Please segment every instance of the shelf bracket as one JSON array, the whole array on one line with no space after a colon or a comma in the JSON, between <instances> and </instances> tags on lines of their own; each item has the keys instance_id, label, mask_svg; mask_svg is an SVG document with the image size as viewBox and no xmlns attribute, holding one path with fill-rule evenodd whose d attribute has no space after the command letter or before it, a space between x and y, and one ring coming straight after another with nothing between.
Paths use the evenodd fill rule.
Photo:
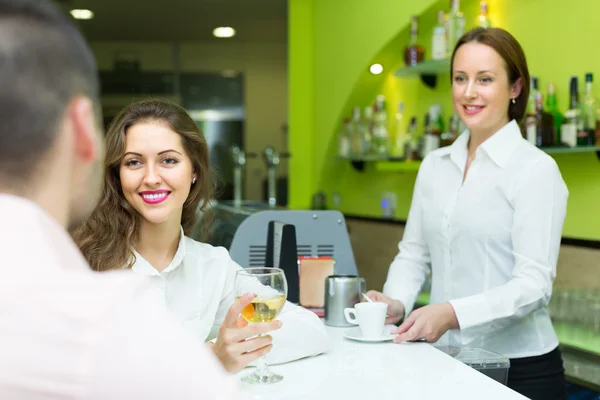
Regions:
<instances>
[{"instance_id":1,"label":"shelf bracket","mask_svg":"<svg viewBox=\"0 0 600 400\"><path fill-rule=\"evenodd\" d=\"M359 172L363 172L365 168L365 161L352 160L351 163L352 167L357 171Z\"/></svg>"},{"instance_id":2,"label":"shelf bracket","mask_svg":"<svg viewBox=\"0 0 600 400\"><path fill-rule=\"evenodd\" d=\"M421 80L424 84L432 89L436 87L437 83L437 75L427 74L423 74L421 75L420 76Z\"/></svg>"}]
</instances>

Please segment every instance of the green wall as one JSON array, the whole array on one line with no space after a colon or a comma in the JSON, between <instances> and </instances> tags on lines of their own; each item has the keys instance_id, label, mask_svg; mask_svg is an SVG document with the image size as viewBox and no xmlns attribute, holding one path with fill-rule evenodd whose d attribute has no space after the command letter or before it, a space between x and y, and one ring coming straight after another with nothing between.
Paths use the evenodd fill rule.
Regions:
<instances>
[{"instance_id":1,"label":"green wall","mask_svg":"<svg viewBox=\"0 0 600 400\"><path fill-rule=\"evenodd\" d=\"M448 1L425 0L409 2L399 2L395 0L290 0L290 149L293 155L290 165L290 205L294 208L308 208L313 193L322 189L330 199L335 190L342 196L341 210L347 213L369 216L379 216L381 191L393 191L399 197L395 217L405 219L409 209L416 172L378 172L369 163L363 172L355 171L348 162L336 160L336 135L343 117L349 115L353 105L366 106L380 93L386 94L391 116L398 99L406 103L405 119L416 114L421 125L428 106L436 101L442 104L444 115L449 116L451 109L449 75L438 76L438 86L433 90L426 87L417 79L397 79L392 72L402 65L402 51L408 39L408 21L411 14L420 14L420 42L429 50L436 11L448 8ZM600 38L600 27L594 22L594 15L600 15L600 2L551 0L489 0L492 23L508 30L520 41L527 55L531 73L539 76L544 94L549 80L556 84L561 109L566 109L569 77L576 74L582 80L585 72L595 72L595 94L600 94L600 53L590 47ZM570 191L568 213L564 231L565 236L600 240L600 212L596 211L600 198L600 162L593 153L555 156ZM463 0L461 6L466 15L468 27L473 25L478 12L478 0ZM380 62L385 68L383 75L375 76L368 73L368 66L374 62Z\"/></svg>"}]
</instances>

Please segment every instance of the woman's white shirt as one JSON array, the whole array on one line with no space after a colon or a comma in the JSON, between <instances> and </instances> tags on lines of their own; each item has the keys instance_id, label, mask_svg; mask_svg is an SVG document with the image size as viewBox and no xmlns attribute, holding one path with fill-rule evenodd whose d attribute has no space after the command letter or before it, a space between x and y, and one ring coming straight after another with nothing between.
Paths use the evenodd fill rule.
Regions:
<instances>
[{"instance_id":1,"label":"woman's white shirt","mask_svg":"<svg viewBox=\"0 0 600 400\"><path fill-rule=\"evenodd\" d=\"M551 296L567 203L568 191L555 162L552 158L523 139L516 121L512 121L479 146L463 183L467 156L468 132L463 133L451 146L439 149L429 154L420 167L406 227L399 251L389 270L384 293L403 302L409 314L428 272L432 269L431 303L451 302L460 326L460 331L450 331L439 340L441 345L466 345L483 348L512 357L525 357L546 354L559 344L545 307Z\"/></svg>"},{"instance_id":2,"label":"woman's white shirt","mask_svg":"<svg viewBox=\"0 0 600 400\"><path fill-rule=\"evenodd\" d=\"M172 261L162 272L158 272L153 266L138 253L133 251L136 259L132 268L135 273L148 276L157 296L163 299L168 309L200 340L206 341L216 337L220 326L236 297L234 290L235 274L241 267L233 261L225 248L202 243L185 236L182 230L178 248ZM269 334L273 337L273 349L267 356L267 361L271 364L277 364L320 354L329 349L329 339L323 324L316 314L287 301L278 318L283 323L282 328Z\"/></svg>"}]
</instances>

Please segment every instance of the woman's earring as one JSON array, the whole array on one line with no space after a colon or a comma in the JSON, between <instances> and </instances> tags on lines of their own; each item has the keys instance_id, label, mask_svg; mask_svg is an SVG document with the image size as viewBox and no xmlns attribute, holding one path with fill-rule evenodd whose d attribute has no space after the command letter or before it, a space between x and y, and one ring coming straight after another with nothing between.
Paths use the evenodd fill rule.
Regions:
<instances>
[{"instance_id":1,"label":"woman's earring","mask_svg":"<svg viewBox=\"0 0 600 400\"><path fill-rule=\"evenodd\" d=\"M512 104L516 104L516 99L514 98L512 98Z\"/></svg>"},{"instance_id":2,"label":"woman's earring","mask_svg":"<svg viewBox=\"0 0 600 400\"><path fill-rule=\"evenodd\" d=\"M192 184L195 184L196 180L195 176L192 180Z\"/></svg>"}]
</instances>

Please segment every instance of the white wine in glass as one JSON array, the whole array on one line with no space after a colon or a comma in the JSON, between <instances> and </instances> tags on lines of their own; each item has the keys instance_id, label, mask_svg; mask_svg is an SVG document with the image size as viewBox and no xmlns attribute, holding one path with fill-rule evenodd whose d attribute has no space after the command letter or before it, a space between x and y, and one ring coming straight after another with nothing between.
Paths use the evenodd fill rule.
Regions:
<instances>
[{"instance_id":1,"label":"white wine in glass","mask_svg":"<svg viewBox=\"0 0 600 400\"><path fill-rule=\"evenodd\" d=\"M260 267L258 268L248 268L240 270L236 273L235 282L235 291L238 298L248 293L252 293L256 295L252 302L245 307L241 313L242 317L249 323L261 323L273 321L279 314L285 304L287 296L287 282L285 276L284 271L278 268L272 268ZM265 358L262 357L257 360L257 366L253 373L243 377L241 381L251 384L267 384L279 382L284 378L280 375L275 374L268 369Z\"/></svg>"}]
</instances>

